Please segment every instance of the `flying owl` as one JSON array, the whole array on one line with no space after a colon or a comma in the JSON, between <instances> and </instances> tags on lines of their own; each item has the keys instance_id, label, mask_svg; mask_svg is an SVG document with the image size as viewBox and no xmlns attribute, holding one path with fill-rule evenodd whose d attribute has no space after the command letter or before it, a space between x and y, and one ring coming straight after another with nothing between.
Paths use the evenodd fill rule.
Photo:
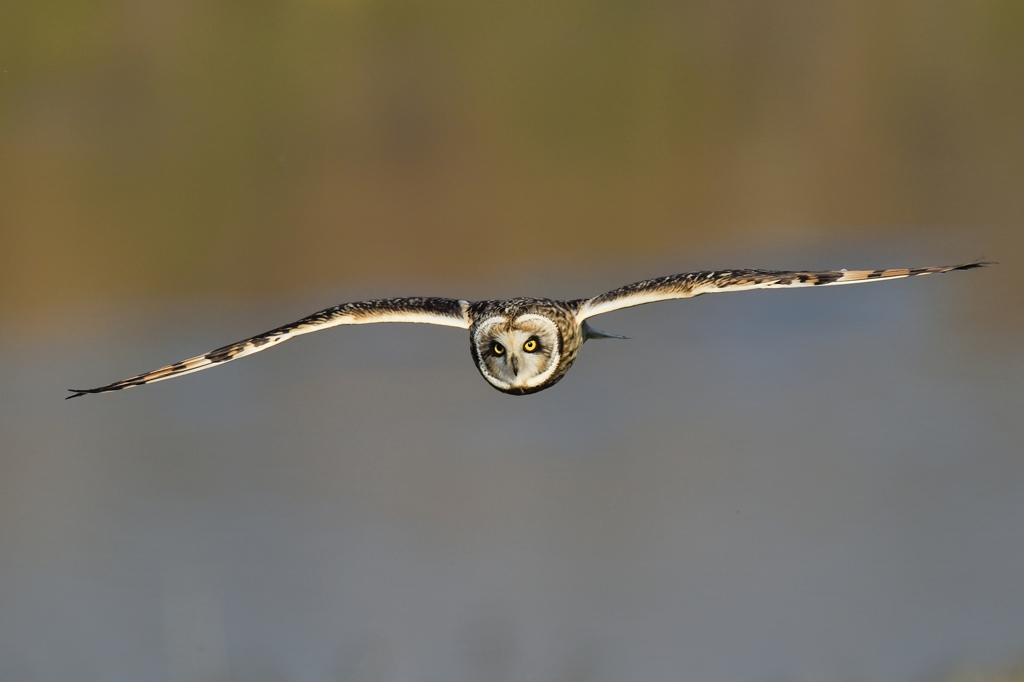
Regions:
<instances>
[{"instance_id":1,"label":"flying owl","mask_svg":"<svg viewBox=\"0 0 1024 682\"><path fill-rule=\"evenodd\" d=\"M431 297L399 298L346 303L309 315L297 321L177 363L93 389L73 389L70 398L130 388L188 374L260 352L296 336L336 326L391 322L425 323L469 329L472 359L484 379L497 390L512 395L528 395L552 387L565 375L588 339L627 338L602 332L590 326L589 318L617 310L659 301L693 297L709 293L762 289L845 285L979 268L989 263L975 262L956 266L854 271L779 271L746 269L696 272L667 276L630 284L589 299L563 300L524 298L496 301L470 301Z\"/></svg>"}]
</instances>

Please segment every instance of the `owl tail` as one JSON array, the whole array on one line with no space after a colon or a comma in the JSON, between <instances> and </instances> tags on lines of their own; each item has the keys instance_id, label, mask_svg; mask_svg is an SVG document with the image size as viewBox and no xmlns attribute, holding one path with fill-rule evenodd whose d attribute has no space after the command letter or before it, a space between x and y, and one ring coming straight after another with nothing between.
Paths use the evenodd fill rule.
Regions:
<instances>
[{"instance_id":1,"label":"owl tail","mask_svg":"<svg viewBox=\"0 0 1024 682\"><path fill-rule=\"evenodd\" d=\"M581 330L585 341L591 339L630 339L631 337L610 334L590 327L587 321L584 321L581 326Z\"/></svg>"}]
</instances>

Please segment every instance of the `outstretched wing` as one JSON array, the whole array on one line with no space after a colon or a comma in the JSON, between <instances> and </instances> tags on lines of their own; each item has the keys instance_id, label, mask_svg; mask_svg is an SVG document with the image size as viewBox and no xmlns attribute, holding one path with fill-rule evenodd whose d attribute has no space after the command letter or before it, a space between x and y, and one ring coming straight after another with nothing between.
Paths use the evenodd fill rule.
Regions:
<instances>
[{"instance_id":1,"label":"outstretched wing","mask_svg":"<svg viewBox=\"0 0 1024 682\"><path fill-rule=\"evenodd\" d=\"M186 360L104 386L92 389L70 389L73 393L68 399L87 394L120 390L184 375L262 351L296 336L340 325L348 325L393 322L423 323L468 328L471 324L466 301L442 298L398 298L393 299L346 303L310 315L295 322Z\"/></svg>"},{"instance_id":2,"label":"outstretched wing","mask_svg":"<svg viewBox=\"0 0 1024 682\"><path fill-rule=\"evenodd\" d=\"M972 269L990 264L984 261L952 266L877 270L800 271L742 270L706 271L667 276L630 284L582 302L576 315L577 321L616 310L658 301L692 297L708 293L770 288L788 288L853 284Z\"/></svg>"}]
</instances>

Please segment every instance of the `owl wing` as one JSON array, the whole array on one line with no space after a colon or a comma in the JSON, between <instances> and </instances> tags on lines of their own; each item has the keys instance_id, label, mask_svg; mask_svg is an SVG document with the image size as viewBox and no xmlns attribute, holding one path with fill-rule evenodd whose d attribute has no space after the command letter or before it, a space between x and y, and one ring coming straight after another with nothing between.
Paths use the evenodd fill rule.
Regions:
<instances>
[{"instance_id":1,"label":"owl wing","mask_svg":"<svg viewBox=\"0 0 1024 682\"><path fill-rule=\"evenodd\" d=\"M658 301L693 297L708 293L773 288L788 288L854 284L971 269L988 265L985 261L952 266L873 270L803 271L741 270L704 271L667 276L630 284L581 302L575 318L580 322L591 317L620 309Z\"/></svg>"},{"instance_id":2,"label":"owl wing","mask_svg":"<svg viewBox=\"0 0 1024 682\"><path fill-rule=\"evenodd\" d=\"M73 393L68 399L91 393L114 391L164 380L203 370L219 364L257 353L296 336L336 326L392 322L423 323L468 328L472 322L468 313L468 301L441 298L397 298L392 299L347 303L323 310L296 321L261 334L161 368L93 389L70 389Z\"/></svg>"}]
</instances>

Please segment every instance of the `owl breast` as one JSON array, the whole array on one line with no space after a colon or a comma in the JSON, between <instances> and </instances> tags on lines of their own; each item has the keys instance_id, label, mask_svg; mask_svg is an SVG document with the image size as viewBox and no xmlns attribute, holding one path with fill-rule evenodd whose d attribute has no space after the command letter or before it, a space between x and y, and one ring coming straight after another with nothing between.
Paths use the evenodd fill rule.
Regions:
<instances>
[{"instance_id":1,"label":"owl breast","mask_svg":"<svg viewBox=\"0 0 1024 682\"><path fill-rule=\"evenodd\" d=\"M469 310L475 322L470 328L472 356L482 376L497 390L514 395L526 395L546 389L559 381L572 365L583 342L583 335L572 311L564 303L543 299L513 299L508 301L475 303Z\"/></svg>"}]
</instances>

